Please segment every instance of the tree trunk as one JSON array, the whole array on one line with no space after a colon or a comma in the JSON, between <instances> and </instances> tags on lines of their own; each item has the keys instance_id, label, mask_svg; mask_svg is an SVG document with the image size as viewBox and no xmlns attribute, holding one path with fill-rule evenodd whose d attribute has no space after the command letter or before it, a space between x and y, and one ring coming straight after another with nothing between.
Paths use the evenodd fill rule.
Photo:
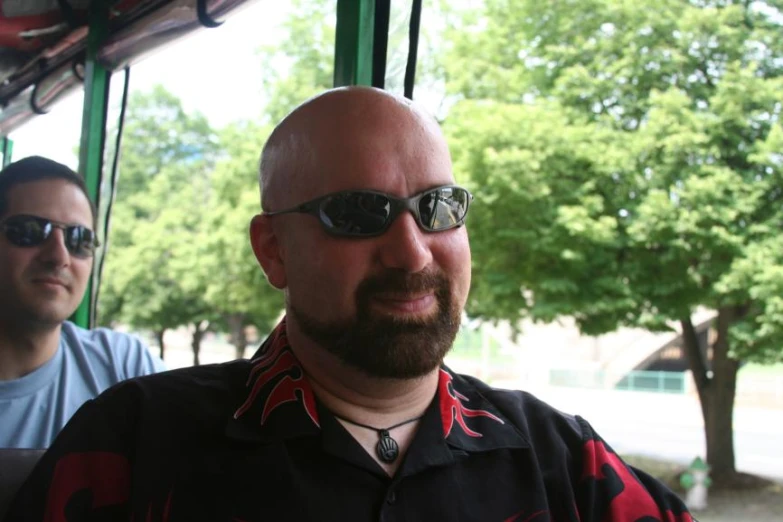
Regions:
<instances>
[{"instance_id":1,"label":"tree trunk","mask_svg":"<svg viewBox=\"0 0 783 522\"><path fill-rule=\"evenodd\" d=\"M164 361L165 348L164 339L165 329L162 329L155 332L156 337L159 344L160 359Z\"/></svg>"},{"instance_id":2,"label":"tree trunk","mask_svg":"<svg viewBox=\"0 0 783 522\"><path fill-rule=\"evenodd\" d=\"M201 321L194 324L194 331L192 335L192 349L194 358L193 359L193 366L200 366L200 360L199 353L200 355L201 342L209 326L209 321Z\"/></svg>"},{"instance_id":3,"label":"tree trunk","mask_svg":"<svg viewBox=\"0 0 783 522\"><path fill-rule=\"evenodd\" d=\"M166 346L163 342L163 336L166 332L165 328L155 331L155 337L158 341L158 345L160 348L160 359L162 362L164 356L166 352Z\"/></svg>"},{"instance_id":4,"label":"tree trunk","mask_svg":"<svg viewBox=\"0 0 783 522\"><path fill-rule=\"evenodd\" d=\"M245 315L240 313L235 314L229 314L226 319L230 329L230 339L235 348L235 355L237 359L243 359L247 343L247 338L245 330Z\"/></svg>"},{"instance_id":5,"label":"tree trunk","mask_svg":"<svg viewBox=\"0 0 783 522\"><path fill-rule=\"evenodd\" d=\"M707 447L707 457L713 476L717 479L731 476L736 472L733 439L733 417L737 375L739 368L739 361L729 357L729 327L736 319L735 309L731 307L720 308L717 323L717 337L713 346L712 366L713 376L709 419L705 419L706 425Z\"/></svg>"},{"instance_id":6,"label":"tree trunk","mask_svg":"<svg viewBox=\"0 0 783 522\"><path fill-rule=\"evenodd\" d=\"M705 426L706 456L714 480L718 483L730 480L736 472L733 438L733 414L737 375L740 362L729 357L729 341L728 336L729 326L737 317L736 310L730 306L719 309L716 323L717 337L712 347L711 369L699 344L697 334L689 316L680 320L682 326L685 350L696 385Z\"/></svg>"}]
</instances>

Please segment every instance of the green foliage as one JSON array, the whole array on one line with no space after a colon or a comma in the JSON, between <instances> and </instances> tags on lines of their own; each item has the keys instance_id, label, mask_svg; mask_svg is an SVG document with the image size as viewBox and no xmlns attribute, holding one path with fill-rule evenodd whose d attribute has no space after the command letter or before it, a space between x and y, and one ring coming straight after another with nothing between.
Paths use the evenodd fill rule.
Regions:
<instances>
[{"instance_id":1,"label":"green foliage","mask_svg":"<svg viewBox=\"0 0 783 522\"><path fill-rule=\"evenodd\" d=\"M124 322L136 328L160 331L205 319L210 315L200 291L183 287L183 273L175 264L198 225L199 212L206 202L209 174L217 153L217 138L203 116L186 114L178 99L160 86L150 92L134 94L128 102L127 121L120 161L120 176L111 224L110 244L107 253L98 311L100 324Z\"/></svg>"},{"instance_id":2,"label":"green foliage","mask_svg":"<svg viewBox=\"0 0 783 522\"><path fill-rule=\"evenodd\" d=\"M130 97L127 108L121 155L121 182L118 189L118 201L139 195L143 201L149 183L165 166L203 161L209 164L213 162L218 151L217 136L204 116L198 113L187 114L176 96L158 84L149 92L135 93ZM140 201L138 210L143 213L144 202Z\"/></svg>"},{"instance_id":3,"label":"green foliage","mask_svg":"<svg viewBox=\"0 0 783 522\"><path fill-rule=\"evenodd\" d=\"M259 152L270 130L247 123L241 123L229 127L222 132L221 143L225 156L217 164L211 178L212 198L202 217L202 227L182 258L183 270L189 265L195 276L187 285L197 290L204 281L204 298L210 308L222 317L241 315L245 324L252 324L264 332L272 328L283 307L282 293L269 285L252 252L249 240L249 222L261 210L257 176ZM199 260L197 267L192 265L191 259Z\"/></svg>"},{"instance_id":4,"label":"green foliage","mask_svg":"<svg viewBox=\"0 0 783 522\"><path fill-rule=\"evenodd\" d=\"M283 307L282 295L265 281L262 270L255 261L248 239L249 220L260 210L257 178L259 154L271 128L243 121L216 132L202 115L187 113L175 96L159 86L148 93L134 94L129 101L120 167L121 174L112 223L111 240L100 299L99 318L103 324L124 321L135 327L159 331L206 320L215 328L231 330L234 336L242 325L255 325L262 331L270 329ZM267 112L268 122L274 123L308 97L332 85L334 31L334 4L324 0L299 0L292 5L292 13L284 24L282 43L260 49L259 61L266 72L261 91L268 101ZM233 341L243 342L238 334Z\"/></svg>"},{"instance_id":5,"label":"green foliage","mask_svg":"<svg viewBox=\"0 0 783 522\"><path fill-rule=\"evenodd\" d=\"M566 112L556 104L526 105L466 101L458 104L449 115L447 126L455 156L455 168L475 193L476 200L469 220L474 254L474 282L468 310L472 316L517 319L522 311L545 321L567 313L573 313L585 330L607 330L635 304L621 274L622 252L628 241L614 201L626 185L613 181L613 172L623 159L606 133L583 125L567 126ZM603 150L600 163L594 160L597 150Z\"/></svg>"},{"instance_id":6,"label":"green foliage","mask_svg":"<svg viewBox=\"0 0 783 522\"><path fill-rule=\"evenodd\" d=\"M111 241L107 260L99 310L101 323L125 322L137 328L158 331L204 321L220 326L227 315L239 316L242 322L267 330L283 305L277 291L271 291L253 257L247 237L248 222L258 208L257 157L267 131L241 123L216 134L199 114L187 114L176 97L159 87L151 92L133 97L129 109L129 122L121 159L121 179L113 214Z\"/></svg>"},{"instance_id":7,"label":"green foliage","mask_svg":"<svg viewBox=\"0 0 783 522\"><path fill-rule=\"evenodd\" d=\"M181 166L171 165L160 171L146 192L147 219L134 216L129 205L118 201L114 213L112 242L106 262L104 281L100 304L100 318L103 323L113 320L125 322L137 328L160 331L208 318L211 314L202 297L203 289L189 287L185 284L188 273L177 265L198 227L198 210L203 204L204 178L194 177L194 183L173 189L171 178Z\"/></svg>"},{"instance_id":8,"label":"green foliage","mask_svg":"<svg viewBox=\"0 0 783 522\"><path fill-rule=\"evenodd\" d=\"M754 302L751 311L733 328L733 350L740 357L769 362L781 360L781 333L783 329L783 234L778 234L748 246L743 255L735 260L730 270L717 285L719 290L728 294L746 295Z\"/></svg>"},{"instance_id":9,"label":"green foliage","mask_svg":"<svg viewBox=\"0 0 783 522\"><path fill-rule=\"evenodd\" d=\"M782 267L783 135L780 124L783 60L779 6L771 2L692 2L665 0L651 10L639 3L620 0L567 1L543 4L529 0L487 0L482 8L467 12L447 33L445 66L449 92L460 100L448 115L446 128L454 154L456 174L475 191L476 200L470 219L474 257L474 283L468 313L482 318L516 320L525 315L545 321L571 314L585 333L594 334L615 330L620 324L665 329L667 320L686 318L697 306L740 310L730 332L733 356L763 361L783 359Z\"/></svg>"}]
</instances>

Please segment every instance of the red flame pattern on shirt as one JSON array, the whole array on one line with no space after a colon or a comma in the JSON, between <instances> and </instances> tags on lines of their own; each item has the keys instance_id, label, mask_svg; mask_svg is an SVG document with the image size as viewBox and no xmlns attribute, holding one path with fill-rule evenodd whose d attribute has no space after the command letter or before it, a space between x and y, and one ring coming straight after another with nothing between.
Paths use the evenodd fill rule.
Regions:
<instances>
[{"instance_id":1,"label":"red flame pattern on shirt","mask_svg":"<svg viewBox=\"0 0 783 522\"><path fill-rule=\"evenodd\" d=\"M301 400L307 414L316 426L320 426L314 393L288 343L285 327L285 320L273 332L268 350L258 358L250 372L247 385L252 386L250 394L242 405L234 414L234 418L238 418L248 411L255 402L259 393L266 385L282 375L266 398L263 407L260 422L262 426L274 410L284 403Z\"/></svg>"},{"instance_id":2,"label":"red flame pattern on shirt","mask_svg":"<svg viewBox=\"0 0 783 522\"><path fill-rule=\"evenodd\" d=\"M482 434L471 429L466 424L465 417L477 417L481 416L490 418L504 425L504 421L486 410L477 410L466 408L461 402L470 400L455 390L453 386L453 378L445 369L440 369L438 386L441 416L443 424L443 429L444 437L448 437L450 434L455 422L459 425L466 434L472 437L482 437Z\"/></svg>"},{"instance_id":3,"label":"red flame pattern on shirt","mask_svg":"<svg viewBox=\"0 0 783 522\"><path fill-rule=\"evenodd\" d=\"M623 520L633 521L642 520L659 520L663 522L695 522L689 513L683 512L678 514L669 509L662 510L645 488L616 454L609 450L601 440L589 440L584 447L584 465L582 479L591 479L613 483L611 489L620 492L611 499L606 513L602 521Z\"/></svg>"}]
</instances>

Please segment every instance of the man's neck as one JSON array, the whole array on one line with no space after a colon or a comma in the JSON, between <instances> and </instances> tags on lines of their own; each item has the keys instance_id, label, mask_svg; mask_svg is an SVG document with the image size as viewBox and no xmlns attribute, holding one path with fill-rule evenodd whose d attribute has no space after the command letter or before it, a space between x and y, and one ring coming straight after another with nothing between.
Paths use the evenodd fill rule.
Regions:
<instances>
[{"instance_id":1,"label":"man's neck","mask_svg":"<svg viewBox=\"0 0 783 522\"><path fill-rule=\"evenodd\" d=\"M13 325L6 322L0 322L0 380L12 380L20 378L32 372L46 363L55 355L59 345L61 324L49 327L31 328L27 325Z\"/></svg>"}]
</instances>

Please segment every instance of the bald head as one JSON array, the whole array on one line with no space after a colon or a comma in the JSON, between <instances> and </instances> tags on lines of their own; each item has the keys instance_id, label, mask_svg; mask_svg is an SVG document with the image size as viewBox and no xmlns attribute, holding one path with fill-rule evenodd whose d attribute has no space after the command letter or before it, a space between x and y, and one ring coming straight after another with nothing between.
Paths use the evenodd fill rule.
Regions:
<instances>
[{"instance_id":1,"label":"bald head","mask_svg":"<svg viewBox=\"0 0 783 522\"><path fill-rule=\"evenodd\" d=\"M376 89L355 87L331 90L304 103L283 120L273 132L262 153L261 176L264 212L252 218L249 231L251 246L271 285L286 292L287 333L298 357L310 357L311 367L342 368L354 368L368 377L408 379L435 372L457 331L470 284L471 267L468 235L454 209L467 209L467 195L462 194L462 202L448 196L454 185L450 155L439 126L430 116L407 100ZM297 208L318 199L317 207ZM351 195L334 196L345 191L360 191ZM368 196L366 190L387 196ZM404 201L410 213L398 204Z\"/></svg>"},{"instance_id":2,"label":"bald head","mask_svg":"<svg viewBox=\"0 0 783 522\"><path fill-rule=\"evenodd\" d=\"M362 172L366 172L368 160L375 158L373 168L387 169L389 161L407 161L406 156L426 154L445 155L450 168L448 149L437 122L428 114L409 100L378 89L366 87L349 87L330 90L305 102L283 119L270 136L262 153L260 179L263 209L267 211L275 211L290 207L322 194L331 181L339 177L346 186L340 188L363 188Z\"/></svg>"}]
</instances>

